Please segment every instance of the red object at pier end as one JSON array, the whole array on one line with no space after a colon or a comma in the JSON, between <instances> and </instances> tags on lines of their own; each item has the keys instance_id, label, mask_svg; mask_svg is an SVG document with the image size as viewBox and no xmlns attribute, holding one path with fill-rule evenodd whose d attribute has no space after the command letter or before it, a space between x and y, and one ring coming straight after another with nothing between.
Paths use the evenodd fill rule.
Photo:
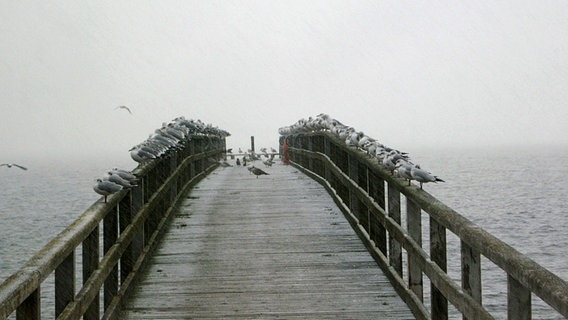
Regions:
<instances>
[{"instance_id":1,"label":"red object at pier end","mask_svg":"<svg viewBox=\"0 0 568 320\"><path fill-rule=\"evenodd\" d=\"M283 164L288 165L290 164L289 160L288 147L288 139L286 138L284 142L283 149Z\"/></svg>"}]
</instances>

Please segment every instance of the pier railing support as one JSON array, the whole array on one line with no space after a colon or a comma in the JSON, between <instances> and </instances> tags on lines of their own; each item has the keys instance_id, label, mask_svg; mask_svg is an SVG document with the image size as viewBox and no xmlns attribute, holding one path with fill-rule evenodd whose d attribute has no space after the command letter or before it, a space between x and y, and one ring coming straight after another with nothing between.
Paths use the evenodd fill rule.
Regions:
<instances>
[{"instance_id":1,"label":"pier railing support","mask_svg":"<svg viewBox=\"0 0 568 320\"><path fill-rule=\"evenodd\" d=\"M279 141L288 141L288 150L292 164L319 182L327 189L396 289L418 319L447 319L449 302L462 314L464 319L494 319L482 304L481 267L481 254L507 274L508 292L508 319L531 319L531 295L535 294L568 319L568 283L446 206L426 192L394 176L362 151L348 146L327 130L283 136ZM461 263L461 283L457 283L447 275L448 262L447 232L451 232L460 239ZM429 218L429 253L422 248L422 214ZM401 196L406 199L406 226L401 226ZM430 295L424 296L423 275L430 280ZM403 251L407 254L407 268L404 274ZM425 307L425 297L429 298L430 312Z\"/></svg>"}]
</instances>

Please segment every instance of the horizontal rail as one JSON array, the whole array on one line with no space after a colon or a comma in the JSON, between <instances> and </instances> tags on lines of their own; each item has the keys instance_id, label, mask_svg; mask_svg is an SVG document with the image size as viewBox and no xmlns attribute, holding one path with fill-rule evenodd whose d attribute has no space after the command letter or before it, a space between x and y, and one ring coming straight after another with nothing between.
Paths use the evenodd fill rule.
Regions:
<instances>
[{"instance_id":1,"label":"horizontal rail","mask_svg":"<svg viewBox=\"0 0 568 320\"><path fill-rule=\"evenodd\" d=\"M563 280L518 251L473 223L423 190L411 186L388 173L384 168L360 151L346 146L333 135L326 132L291 135L285 138L290 143L289 151L293 164L308 172L319 181L335 187L331 193L341 201L365 232L366 241L370 243L369 247L380 257L380 261L389 263L382 268L390 272L393 279L401 276L400 258L389 256L397 252L396 246L400 245L407 251L409 268L421 271L413 275L409 269L407 289L413 289L415 297L408 301L422 301L422 287L421 272L429 278L433 286L432 292L433 318L437 312L447 313L446 298L467 318L493 318L481 304L481 276L479 268L479 254L484 256L508 274L509 288L509 317L514 318L521 314L530 318L530 292L534 293L562 315L568 318L568 284ZM431 251L429 256L422 248L420 229L412 231L410 225L406 231L394 217L392 210L397 211L398 193L404 195L407 201L408 221L415 212L419 215L422 210L430 216ZM446 252L445 235L446 229L458 236L462 243L462 282L461 286L446 275ZM388 186L389 195L370 196L370 186L384 183ZM381 241L386 235L372 235L373 230L383 230L388 233L391 250L387 251ZM513 305L528 294L529 307L519 313L510 309L527 307ZM393 208L385 209L385 197ZM435 310L438 303L444 311ZM367 178L373 175L377 181ZM372 220L381 225L373 225Z\"/></svg>"}]
</instances>

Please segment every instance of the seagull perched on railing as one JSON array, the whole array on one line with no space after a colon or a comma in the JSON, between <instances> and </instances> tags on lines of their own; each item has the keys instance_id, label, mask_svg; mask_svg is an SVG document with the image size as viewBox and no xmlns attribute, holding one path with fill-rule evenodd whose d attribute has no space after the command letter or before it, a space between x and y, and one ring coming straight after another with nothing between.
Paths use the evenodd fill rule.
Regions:
<instances>
[{"instance_id":1,"label":"seagull perched on railing","mask_svg":"<svg viewBox=\"0 0 568 320\"><path fill-rule=\"evenodd\" d=\"M4 164L0 164L0 168L2 166L7 166L5 167L12 168L14 166L19 168L23 170L29 170L25 167L14 163L2 163Z\"/></svg>"},{"instance_id":2,"label":"seagull perched on railing","mask_svg":"<svg viewBox=\"0 0 568 320\"><path fill-rule=\"evenodd\" d=\"M122 178L128 181L132 184L138 184L136 183L140 180L139 179L136 175L133 174L129 171L117 168L113 168L110 172L113 174L116 174Z\"/></svg>"},{"instance_id":3,"label":"seagull perched on railing","mask_svg":"<svg viewBox=\"0 0 568 320\"><path fill-rule=\"evenodd\" d=\"M420 184L420 189L422 189L422 187L423 183L434 182L445 182L445 181L437 177L426 171L421 169L418 165L412 167L411 172L412 179L418 181Z\"/></svg>"},{"instance_id":4,"label":"seagull perched on railing","mask_svg":"<svg viewBox=\"0 0 568 320\"><path fill-rule=\"evenodd\" d=\"M114 173L110 170L107 175L103 178L103 181L109 181L119 185L125 188L131 188L136 186L136 184L134 184L128 180L121 177L118 173Z\"/></svg>"},{"instance_id":5,"label":"seagull perched on railing","mask_svg":"<svg viewBox=\"0 0 568 320\"><path fill-rule=\"evenodd\" d=\"M122 190L123 187L113 182L107 180L99 179L101 178L95 180L97 181L93 187L94 191L99 194L104 196L104 201L106 204L107 200L107 196Z\"/></svg>"}]
</instances>

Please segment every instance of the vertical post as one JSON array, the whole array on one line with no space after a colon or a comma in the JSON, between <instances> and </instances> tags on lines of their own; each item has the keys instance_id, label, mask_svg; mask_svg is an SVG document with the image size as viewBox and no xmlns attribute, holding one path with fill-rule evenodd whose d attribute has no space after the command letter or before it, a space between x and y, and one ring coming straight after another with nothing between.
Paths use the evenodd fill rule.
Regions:
<instances>
[{"instance_id":1,"label":"vertical post","mask_svg":"<svg viewBox=\"0 0 568 320\"><path fill-rule=\"evenodd\" d=\"M170 191L170 203L173 203L176 197L177 197L178 189L177 180L174 180L172 184ZM176 170L178 165L177 158L178 157L173 157L170 159L169 168L169 175L171 176Z\"/></svg>"},{"instance_id":2,"label":"vertical post","mask_svg":"<svg viewBox=\"0 0 568 320\"><path fill-rule=\"evenodd\" d=\"M400 196L400 192L389 184L387 184L388 202L388 214L396 223L401 224L401 213ZM402 269L403 271L402 262L402 248L400 243L389 233L389 263L398 274L402 277Z\"/></svg>"},{"instance_id":3,"label":"vertical post","mask_svg":"<svg viewBox=\"0 0 568 320\"><path fill-rule=\"evenodd\" d=\"M131 201L132 193L131 191L129 194L122 199L119 203L118 216L119 214L119 234L123 233L132 220L132 205ZM135 259L134 256L134 240L125 250L120 259L120 283L122 284L133 269Z\"/></svg>"},{"instance_id":4,"label":"vertical post","mask_svg":"<svg viewBox=\"0 0 568 320\"><path fill-rule=\"evenodd\" d=\"M306 137L307 141L307 150L312 151L314 151L314 144L313 140L314 136L311 135ZM314 171L313 160L313 158L312 157L308 157L307 160L307 166L309 170Z\"/></svg>"},{"instance_id":5,"label":"vertical post","mask_svg":"<svg viewBox=\"0 0 568 320\"><path fill-rule=\"evenodd\" d=\"M324 136L324 149L323 153L329 157L331 160L331 144L327 136ZM329 168L329 166L325 165L324 172L324 177L327 181L331 181L331 172Z\"/></svg>"},{"instance_id":6,"label":"vertical post","mask_svg":"<svg viewBox=\"0 0 568 320\"><path fill-rule=\"evenodd\" d=\"M116 207L108 213L104 218L103 223L103 248L105 255L115 243L118 237L118 216L117 207ZM106 310L110 305L113 299L116 295L118 291L118 264L113 267L113 268L109 275L105 280L104 287L104 310Z\"/></svg>"},{"instance_id":7,"label":"vertical post","mask_svg":"<svg viewBox=\"0 0 568 320\"><path fill-rule=\"evenodd\" d=\"M521 320L530 320L532 316L531 303L531 292L515 279L509 275L507 276L508 282L508 319Z\"/></svg>"},{"instance_id":8,"label":"vertical post","mask_svg":"<svg viewBox=\"0 0 568 320\"><path fill-rule=\"evenodd\" d=\"M350 187L348 187L348 195L350 204L349 208L366 230L368 229L366 223L366 217L362 217L360 207L359 201L357 197ZM357 184L359 183L358 166L358 161L350 154L346 153L348 165L348 177L352 180Z\"/></svg>"},{"instance_id":9,"label":"vertical post","mask_svg":"<svg viewBox=\"0 0 568 320\"><path fill-rule=\"evenodd\" d=\"M41 319L41 302L40 285L38 288L27 297L20 306L18 306L16 313L16 320L37 320Z\"/></svg>"},{"instance_id":10,"label":"vertical post","mask_svg":"<svg viewBox=\"0 0 568 320\"><path fill-rule=\"evenodd\" d=\"M480 253L461 240L461 275L462 289L473 298L473 299L481 304L482 302L481 270ZM468 318L464 316L463 319L465 320Z\"/></svg>"},{"instance_id":11,"label":"vertical post","mask_svg":"<svg viewBox=\"0 0 568 320\"><path fill-rule=\"evenodd\" d=\"M430 254L431 260L437 264L444 272L447 272L446 229L438 223L434 218L430 217ZM441 320L448 319L448 301L438 289L431 283L431 314L433 319L439 319Z\"/></svg>"},{"instance_id":12,"label":"vertical post","mask_svg":"<svg viewBox=\"0 0 568 320\"><path fill-rule=\"evenodd\" d=\"M192 160L189 165L189 179L192 179L195 175L195 162L196 161ZM195 155L196 154L195 149L195 141L193 138L190 142L189 147L190 153L191 155Z\"/></svg>"},{"instance_id":13,"label":"vertical post","mask_svg":"<svg viewBox=\"0 0 568 320\"><path fill-rule=\"evenodd\" d=\"M382 253L387 257L387 233L385 227L381 224L376 216L382 213L372 210L369 218L369 222L371 226L371 238ZM381 209L382 208L386 213L385 206L385 191L384 180L380 178L367 168L368 178L367 176L369 194L375 201Z\"/></svg>"},{"instance_id":14,"label":"vertical post","mask_svg":"<svg viewBox=\"0 0 568 320\"><path fill-rule=\"evenodd\" d=\"M412 201L407 198L407 226L410 237L420 246L422 245L421 216L421 208ZM423 300L423 285L422 272L418 264L417 258L408 253L408 279L409 287L422 302Z\"/></svg>"},{"instance_id":15,"label":"vertical post","mask_svg":"<svg viewBox=\"0 0 568 320\"><path fill-rule=\"evenodd\" d=\"M58 317L63 311L69 302L73 301L75 293L75 254L74 249L62 262L55 270L55 317Z\"/></svg>"},{"instance_id":16,"label":"vertical post","mask_svg":"<svg viewBox=\"0 0 568 320\"><path fill-rule=\"evenodd\" d=\"M252 152L255 152L255 147L254 136L249 137L251 138L251 148Z\"/></svg>"},{"instance_id":17,"label":"vertical post","mask_svg":"<svg viewBox=\"0 0 568 320\"><path fill-rule=\"evenodd\" d=\"M92 273L96 271L99 261L99 227L97 226L89 235L83 242L82 246L83 268L83 285L87 282ZM83 320L99 319L99 294L97 294L91 304L88 308L83 316Z\"/></svg>"}]
</instances>

